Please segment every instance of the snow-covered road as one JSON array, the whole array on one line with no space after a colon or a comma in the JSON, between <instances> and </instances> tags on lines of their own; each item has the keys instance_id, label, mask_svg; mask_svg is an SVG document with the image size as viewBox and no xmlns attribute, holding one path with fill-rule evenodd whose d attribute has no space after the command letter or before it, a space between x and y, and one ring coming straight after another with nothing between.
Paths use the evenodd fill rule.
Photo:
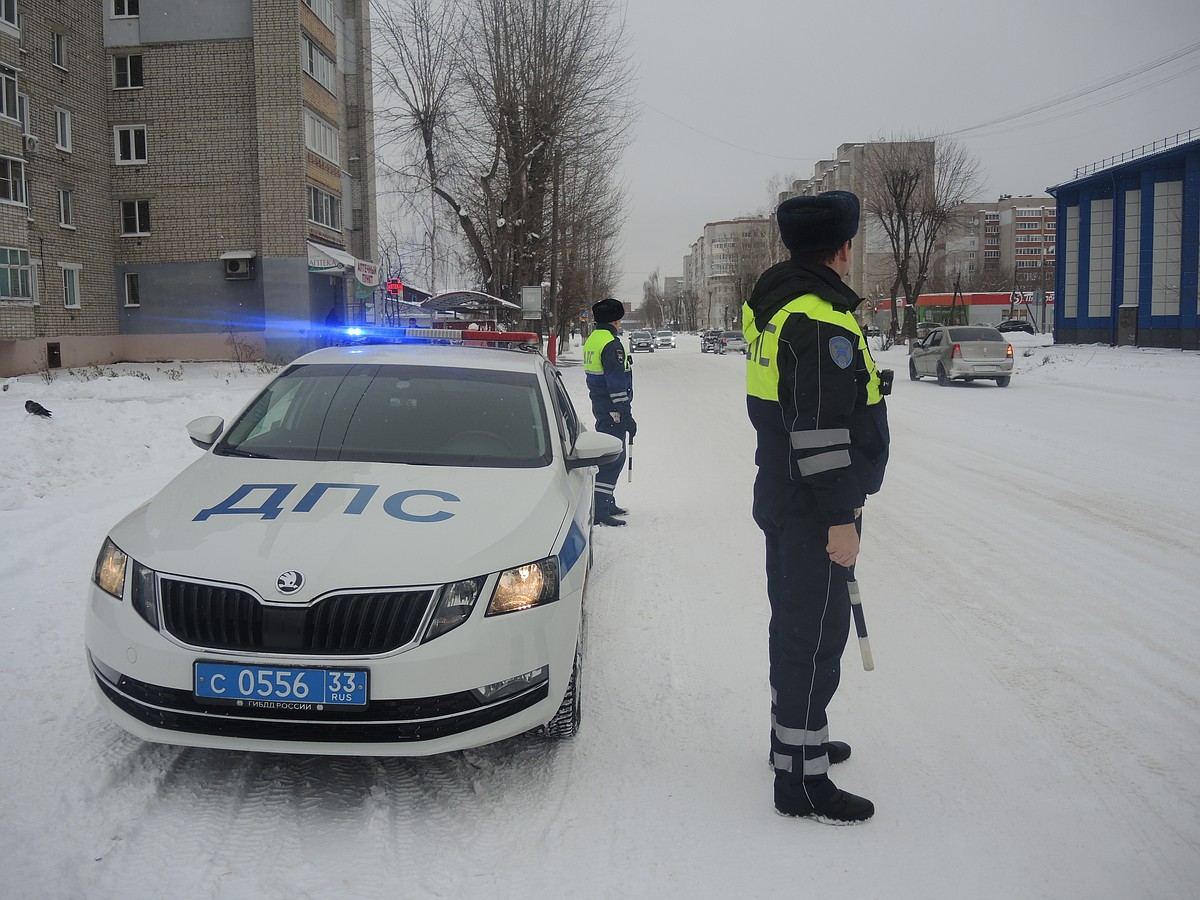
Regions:
<instances>
[{"instance_id":1,"label":"snow-covered road","mask_svg":"<svg viewBox=\"0 0 1200 900\"><path fill-rule=\"evenodd\" d=\"M107 722L92 696L82 655L82 604L92 564L107 528L196 456L182 425L201 413L234 414L265 377L221 374L229 367L189 365L178 379L144 366L151 378L13 379L0 398L0 451L9 462L0 484L0 684L5 724L0 740L0 898L56 898L606 898L835 896L897 898L1186 898L1200 885L1200 730L1199 529L1200 357L1192 352L1022 345L1011 388L908 382L903 348L879 355L899 375L890 404L894 452L885 489L868 504L859 575L878 668L864 673L851 640L830 718L835 737L853 743L854 757L832 773L839 784L874 800L878 815L862 827L836 829L773 815L767 757L768 696L761 538L750 518L753 436L745 418L742 356L701 354L695 336L681 336L678 349L636 355L634 411L639 423L632 482L622 476L617 502L632 509L628 528L599 530L588 599L583 729L574 741L556 745L528 737L465 753L410 760L253 755L142 744ZM578 406L588 407L576 349L560 361ZM55 410L48 422L23 413L30 397Z\"/></svg>"}]
</instances>

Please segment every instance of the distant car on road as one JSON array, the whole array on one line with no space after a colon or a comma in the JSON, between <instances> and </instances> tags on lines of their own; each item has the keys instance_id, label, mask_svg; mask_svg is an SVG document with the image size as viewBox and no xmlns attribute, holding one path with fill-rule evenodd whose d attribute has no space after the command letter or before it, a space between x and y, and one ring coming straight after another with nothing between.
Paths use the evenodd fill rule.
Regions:
<instances>
[{"instance_id":1,"label":"distant car on road","mask_svg":"<svg viewBox=\"0 0 1200 900\"><path fill-rule=\"evenodd\" d=\"M630 340L630 348L631 352L646 351L653 353L657 344L654 335L648 331L636 331L632 333Z\"/></svg>"},{"instance_id":2,"label":"distant car on road","mask_svg":"<svg viewBox=\"0 0 1200 900\"><path fill-rule=\"evenodd\" d=\"M925 375L936 377L939 384L947 385L953 380L973 381L978 379L993 380L1001 387L1009 386L1014 364L1013 348L996 328L988 326L945 326L935 329L913 346L909 361L909 378L915 382Z\"/></svg>"},{"instance_id":3,"label":"distant car on road","mask_svg":"<svg viewBox=\"0 0 1200 900\"><path fill-rule=\"evenodd\" d=\"M716 329L709 329L701 333L701 352L720 352L722 332Z\"/></svg>"},{"instance_id":4,"label":"distant car on road","mask_svg":"<svg viewBox=\"0 0 1200 900\"><path fill-rule=\"evenodd\" d=\"M748 345L741 331L731 331L723 331L723 337L725 341L726 349L745 354L747 350Z\"/></svg>"},{"instance_id":5,"label":"distant car on road","mask_svg":"<svg viewBox=\"0 0 1200 900\"><path fill-rule=\"evenodd\" d=\"M676 348L676 338L674 332L667 330L657 331L656 338L657 346L661 348Z\"/></svg>"},{"instance_id":6,"label":"distant car on road","mask_svg":"<svg viewBox=\"0 0 1200 900\"><path fill-rule=\"evenodd\" d=\"M997 327L997 330L1002 333L1007 333L1020 332L1037 335L1038 331L1028 320L1014 319L1002 321Z\"/></svg>"}]
</instances>

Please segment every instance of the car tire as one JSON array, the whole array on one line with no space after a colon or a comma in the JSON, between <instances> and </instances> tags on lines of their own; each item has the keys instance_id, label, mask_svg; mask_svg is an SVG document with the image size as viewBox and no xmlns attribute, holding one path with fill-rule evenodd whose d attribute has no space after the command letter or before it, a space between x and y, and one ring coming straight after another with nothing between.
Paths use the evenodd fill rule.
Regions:
<instances>
[{"instance_id":1,"label":"car tire","mask_svg":"<svg viewBox=\"0 0 1200 900\"><path fill-rule=\"evenodd\" d=\"M1002 388L1009 386L1011 380L1011 376L1000 376L995 379L997 386Z\"/></svg>"},{"instance_id":2,"label":"car tire","mask_svg":"<svg viewBox=\"0 0 1200 900\"><path fill-rule=\"evenodd\" d=\"M570 739L577 733L581 719L581 698L580 683L581 655L577 645L570 681L559 708L551 719L542 729L542 733L545 737L555 740Z\"/></svg>"},{"instance_id":3,"label":"car tire","mask_svg":"<svg viewBox=\"0 0 1200 900\"><path fill-rule=\"evenodd\" d=\"M942 386L947 386L951 383L942 364L939 363L937 367L937 383Z\"/></svg>"},{"instance_id":4,"label":"car tire","mask_svg":"<svg viewBox=\"0 0 1200 900\"><path fill-rule=\"evenodd\" d=\"M909 376L911 381L919 381L921 376L917 372L914 361L910 359L909 362Z\"/></svg>"}]
</instances>

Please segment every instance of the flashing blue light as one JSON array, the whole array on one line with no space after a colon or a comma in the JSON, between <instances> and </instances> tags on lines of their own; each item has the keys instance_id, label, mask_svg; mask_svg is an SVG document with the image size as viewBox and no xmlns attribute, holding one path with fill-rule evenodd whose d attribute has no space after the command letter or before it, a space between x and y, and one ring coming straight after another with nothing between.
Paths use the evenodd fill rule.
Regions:
<instances>
[{"instance_id":1,"label":"flashing blue light","mask_svg":"<svg viewBox=\"0 0 1200 900\"><path fill-rule=\"evenodd\" d=\"M357 337L362 336L363 330L359 327L351 327L346 329L346 335L353 337Z\"/></svg>"}]
</instances>

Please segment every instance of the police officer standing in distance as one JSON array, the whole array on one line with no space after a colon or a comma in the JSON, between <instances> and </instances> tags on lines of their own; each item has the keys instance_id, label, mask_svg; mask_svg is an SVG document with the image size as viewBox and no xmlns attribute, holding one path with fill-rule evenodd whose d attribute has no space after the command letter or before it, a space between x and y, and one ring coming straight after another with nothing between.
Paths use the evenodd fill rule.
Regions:
<instances>
[{"instance_id":1,"label":"police officer standing in distance","mask_svg":"<svg viewBox=\"0 0 1200 900\"><path fill-rule=\"evenodd\" d=\"M623 444L626 433L632 441L636 434L637 426L631 414L632 395L632 361L620 338L620 322L625 312L623 304L616 299L606 298L591 306L596 328L583 345L583 359L596 430L620 438ZM628 456L623 447L621 455L615 462L599 467L595 483L595 523L610 526L622 526L627 523L620 517L628 512L616 505L614 494L617 481Z\"/></svg>"},{"instance_id":2,"label":"police officer standing in distance","mask_svg":"<svg viewBox=\"0 0 1200 900\"><path fill-rule=\"evenodd\" d=\"M749 344L747 363L747 407L757 438L753 515L766 538L766 579L771 612L769 639L775 808L782 815L812 817L827 823L850 824L870 819L875 809L871 801L838 789L829 777L828 768L850 756L850 745L830 740L826 710L840 681L840 660L848 638L851 611L848 586L859 551L861 511L867 497L881 487L890 442L884 396L890 389L890 371L881 378L853 312L861 300L842 281L849 271L851 242L859 226L860 203L852 192L834 191L784 200L776 212L781 238L792 257L762 273L743 312L743 328Z\"/></svg>"}]
</instances>

